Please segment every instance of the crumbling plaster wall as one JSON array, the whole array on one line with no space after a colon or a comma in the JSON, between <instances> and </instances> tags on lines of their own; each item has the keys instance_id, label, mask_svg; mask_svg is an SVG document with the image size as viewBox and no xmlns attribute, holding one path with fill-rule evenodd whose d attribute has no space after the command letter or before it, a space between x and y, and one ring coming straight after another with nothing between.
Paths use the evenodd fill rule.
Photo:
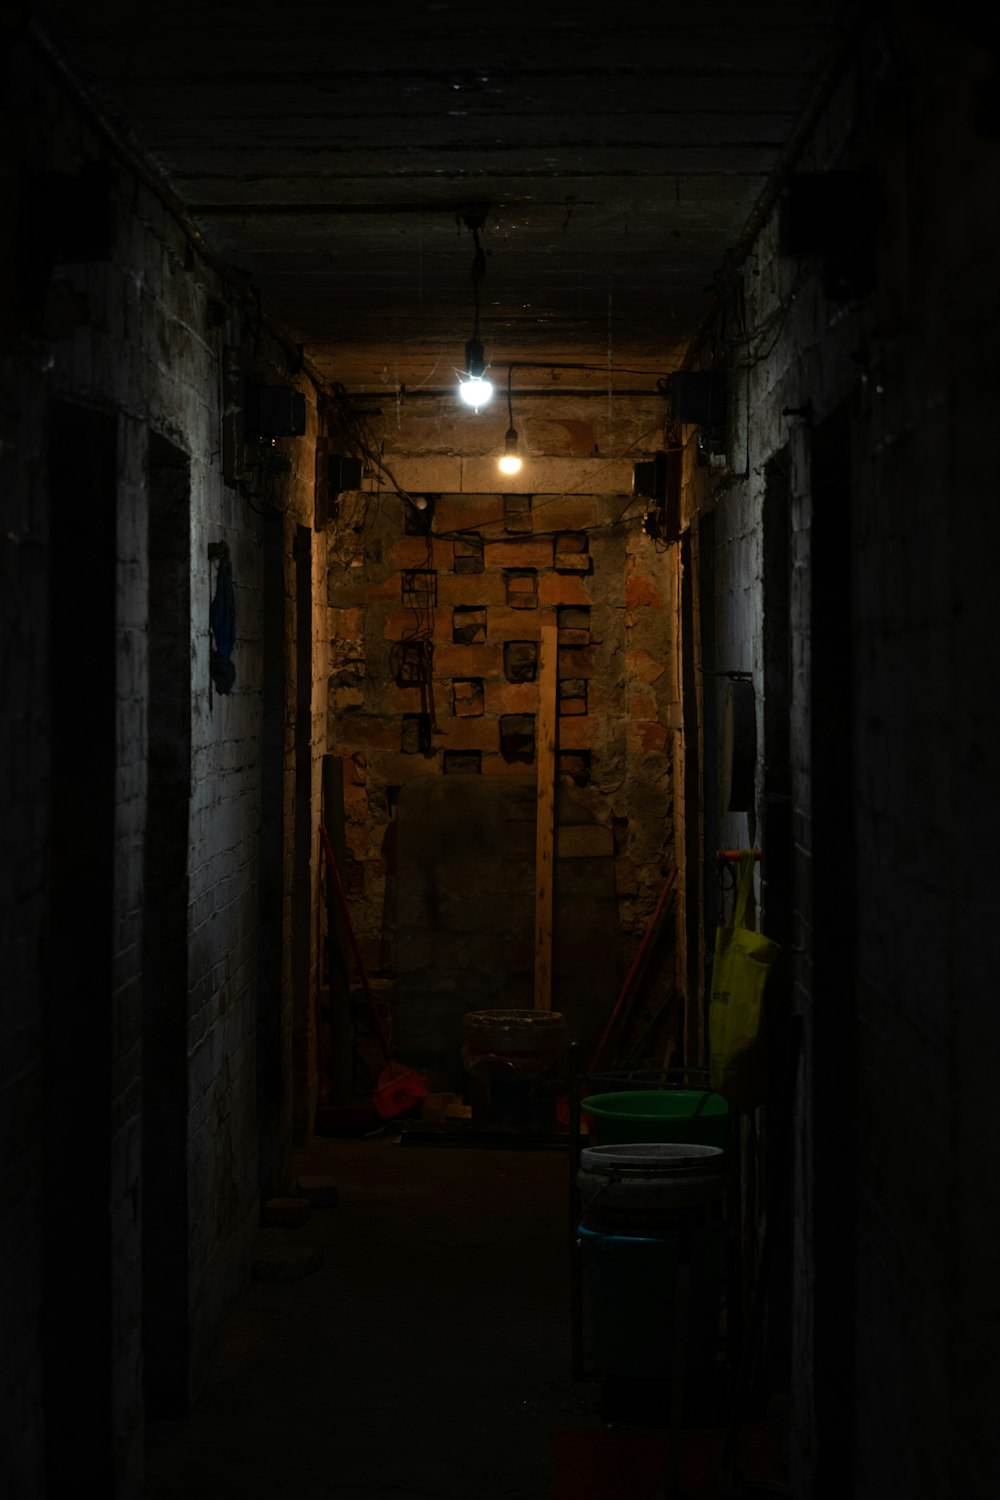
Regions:
<instances>
[{"instance_id":1,"label":"crumbling plaster wall","mask_svg":"<svg viewBox=\"0 0 1000 1500\"><path fill-rule=\"evenodd\" d=\"M88 673L73 641L48 638L51 537L47 468L48 416L53 397L105 414L117 423L116 550L116 736L113 912L106 942L113 948L113 996L94 996L95 1017L106 1014L112 1131L94 1181L110 1180L111 1256L101 1270L113 1324L108 1352L107 1430L93 1430L73 1461L109 1494L137 1496L142 1484L142 973L144 933L158 918L144 903L148 682L148 434L160 433L188 460L190 476L191 794L176 815L189 823L188 974L178 976L176 1002L187 1036L190 1390L197 1391L228 1312L249 1274L250 1241L258 1221L255 1089L261 700L261 517L222 474L223 345L242 347L246 368L275 383L293 383L285 353L259 324L259 310L207 265L164 204L134 176L122 155L27 44L11 70L21 122L7 195L23 209L5 220L4 261L19 270L43 252L39 226L24 211L20 174L75 173L98 163L110 176L111 248L108 258L57 263L36 301L12 273L5 278L3 315L3 493L5 657L2 947L5 978L3 1087L14 1124L2 1203L5 1255L2 1470L13 1494L43 1493L47 1460L66 1439L44 1429L44 1375L39 1316L46 1296L46 1137L59 1128L61 1102L45 1053L46 954L71 967L74 954L60 952L59 914L48 911L51 852L61 833L49 819L50 702L61 672ZM289 448L292 470L256 502L280 515L287 591L294 591L293 544L296 521L312 527L316 409L310 385L300 380L307 395L308 434ZM236 689L222 697L210 687L208 620L214 578L207 547L217 541L230 547L236 594ZM312 700L319 725L325 721L325 628L314 632ZM77 1349L67 1327L65 1359L80 1360L81 1384L106 1380L99 1350ZM324 540L318 536L312 554L314 599L325 584ZM294 618L286 629L286 692L294 696ZM64 1223L65 1254L74 1257L77 1225ZM314 729L312 774L315 796L321 744ZM62 1121L65 1150L72 1151L75 1120ZM291 1030L291 977L286 972L283 1004Z\"/></svg>"},{"instance_id":2,"label":"crumbling plaster wall","mask_svg":"<svg viewBox=\"0 0 1000 1500\"><path fill-rule=\"evenodd\" d=\"M996 1326L997 1294L987 1268L998 1229L997 1122L976 1082L996 1071L1000 1038L977 931L992 929L991 899L976 878L977 852L996 836L995 706L986 706L982 684L997 680L998 636L989 615L989 567L999 539L994 481L980 436L996 398L997 267L1000 152L984 111L990 61L969 39L898 7L885 30L874 24L807 141L798 171L871 170L881 191L872 294L843 300L824 295L822 264L782 255L777 210L764 225L745 264L715 348L731 379L730 473L720 478L694 464L693 432L688 437L686 520L714 513L716 668L752 671L758 706L757 795L750 815L720 815L704 846L752 844L764 826L763 510L768 462L784 452L790 484L791 735L794 860L793 1007L806 1021L795 1095L792 1275L792 1466L796 1492L811 1496L847 1479L853 1493L989 1494L992 1483L988 1436L998 1383L987 1329ZM827 877L813 862L818 820L839 820L848 860L841 901L816 898ZM831 497L816 466L828 421L846 436L843 491ZM837 706L813 657L818 624L828 665L838 650L850 664L850 691ZM821 534L843 551L842 583L834 595L814 539ZM814 958L847 951L851 972L835 995ZM817 1236L834 1235L838 1266ZM838 755L842 773L840 795L829 768ZM828 1047L844 1071L831 1080Z\"/></svg>"},{"instance_id":3,"label":"crumbling plaster wall","mask_svg":"<svg viewBox=\"0 0 1000 1500\"><path fill-rule=\"evenodd\" d=\"M670 717L677 695L672 646L672 580L661 553L641 532L642 502L630 500L633 461L662 445L663 402L656 398L525 396L514 403L525 468L510 480L496 472L507 419L490 410L474 417L454 399L406 400L384 417L384 462L401 489L430 502L424 514L385 488L342 495L330 542L330 750L348 759L345 791L349 889L363 951L375 971L393 974L392 791L416 777L461 773L493 777L534 775L535 753L511 754L507 728L534 730L539 691L534 665L522 671L509 659L511 641L536 650L542 623L559 624L558 773L598 823L612 829L622 962L629 960L659 893L671 838ZM401 645L423 636L432 643L433 724L424 754L418 741L419 715L427 705L419 687L394 681ZM431 574L426 609L419 603L410 574ZM431 535L414 534L423 516L430 516Z\"/></svg>"}]
</instances>

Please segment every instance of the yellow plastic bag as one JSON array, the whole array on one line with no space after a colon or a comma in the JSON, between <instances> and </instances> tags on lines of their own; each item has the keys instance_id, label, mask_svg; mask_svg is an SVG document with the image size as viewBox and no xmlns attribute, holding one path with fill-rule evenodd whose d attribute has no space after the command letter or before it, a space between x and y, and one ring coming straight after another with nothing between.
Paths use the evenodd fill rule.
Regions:
<instances>
[{"instance_id":1,"label":"yellow plastic bag","mask_svg":"<svg viewBox=\"0 0 1000 1500\"><path fill-rule=\"evenodd\" d=\"M769 972L780 950L779 945L743 924L753 881L754 859L752 851L743 851L732 926L719 926L717 930L709 1009L710 1086L735 1107L752 1108L764 1102L767 1089L767 1040L764 1000Z\"/></svg>"}]
</instances>

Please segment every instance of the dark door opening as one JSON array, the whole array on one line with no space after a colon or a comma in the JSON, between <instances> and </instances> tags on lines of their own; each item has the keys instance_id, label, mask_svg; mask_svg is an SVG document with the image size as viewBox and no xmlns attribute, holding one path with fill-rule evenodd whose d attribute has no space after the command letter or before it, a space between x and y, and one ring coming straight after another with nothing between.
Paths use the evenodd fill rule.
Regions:
<instances>
[{"instance_id":1,"label":"dark door opening","mask_svg":"<svg viewBox=\"0 0 1000 1500\"><path fill-rule=\"evenodd\" d=\"M187 457L154 432L148 450L149 542L148 646L149 650L147 818L144 868L146 925L144 938L142 1080L143 1087L142 1208L144 1394L148 1419L182 1415L187 1409L189 1393L188 1306L187 1020L188 975L188 857L191 784L191 636L190 477Z\"/></svg>"},{"instance_id":2,"label":"dark door opening","mask_svg":"<svg viewBox=\"0 0 1000 1500\"><path fill-rule=\"evenodd\" d=\"M767 464L763 508L763 584L764 796L763 931L785 947L790 942L792 905L791 730L790 507L789 456L785 448Z\"/></svg>"},{"instance_id":3,"label":"dark door opening","mask_svg":"<svg viewBox=\"0 0 1000 1500\"><path fill-rule=\"evenodd\" d=\"M44 1154L43 1340L47 1495L78 1495L83 1474L93 1493L113 1493L113 1306L112 1233L114 869L116 761L116 644L117 424L114 417L59 400L50 407L48 434L51 576L48 618L48 676L51 758L45 1003L43 1020Z\"/></svg>"},{"instance_id":4,"label":"dark door opening","mask_svg":"<svg viewBox=\"0 0 1000 1500\"><path fill-rule=\"evenodd\" d=\"M311 867L313 849L318 845L318 833L314 826L312 693L313 645L312 530L298 525L295 534L295 586L296 614L294 865L292 915L292 1022L294 1139L303 1143L311 1137L318 1100L318 1077L315 1041L315 989L312 966L312 940L313 916Z\"/></svg>"},{"instance_id":5,"label":"dark door opening","mask_svg":"<svg viewBox=\"0 0 1000 1500\"><path fill-rule=\"evenodd\" d=\"M285 732L287 679L286 646L285 530L282 516L269 514L262 519L262 675L260 797L257 1018L256 1023L256 1102L258 1145L258 1184L262 1203L288 1189L291 1168L291 1058L284 1002L287 994L284 895Z\"/></svg>"},{"instance_id":6,"label":"dark door opening","mask_svg":"<svg viewBox=\"0 0 1000 1500\"><path fill-rule=\"evenodd\" d=\"M769 981L769 1007L772 1020L771 1047L772 1088L768 1101L762 1142L770 1264L768 1283L766 1337L767 1380L770 1391L789 1392L792 1376L792 1313L793 1251L791 1209L793 1122L793 1074L798 1062L799 1021L790 1018L793 852L791 754L791 517L790 460L787 447L779 451L766 465L763 504L763 706L764 732L762 861L763 931L782 946L784 953Z\"/></svg>"},{"instance_id":7,"label":"dark door opening","mask_svg":"<svg viewBox=\"0 0 1000 1500\"><path fill-rule=\"evenodd\" d=\"M811 529L810 689L811 839L811 1079L812 1087L814 1302L814 1387L817 1433L817 1495L823 1500L851 1492L855 1470L855 1262L857 1223L857 1022L856 965L857 891L854 807L852 512L851 437L848 409L844 404L815 430L811 459L812 522Z\"/></svg>"}]
</instances>

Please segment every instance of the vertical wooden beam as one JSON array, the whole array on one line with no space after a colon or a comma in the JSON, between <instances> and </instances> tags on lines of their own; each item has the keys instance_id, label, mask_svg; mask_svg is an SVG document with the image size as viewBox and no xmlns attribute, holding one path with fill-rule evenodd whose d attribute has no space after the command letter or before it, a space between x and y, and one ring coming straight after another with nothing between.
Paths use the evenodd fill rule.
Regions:
<instances>
[{"instance_id":1,"label":"vertical wooden beam","mask_svg":"<svg viewBox=\"0 0 1000 1500\"><path fill-rule=\"evenodd\" d=\"M327 948L329 960L329 1006L328 1043L330 1054L326 1094L323 1098L323 1078L320 1084L322 1104L342 1105L349 1103L353 1095L353 1054L354 1040L351 1013L349 939L341 907L332 881L328 876L326 883ZM344 795L344 762L341 757L327 754L323 758L322 776L323 796L323 820L339 869L346 869L346 849Z\"/></svg>"},{"instance_id":2,"label":"vertical wooden beam","mask_svg":"<svg viewBox=\"0 0 1000 1500\"><path fill-rule=\"evenodd\" d=\"M539 672L539 706L536 754L537 766L536 897L535 948L535 1010L551 1010L553 882L556 736L557 728L557 685L558 631L556 625L542 625Z\"/></svg>"}]
</instances>

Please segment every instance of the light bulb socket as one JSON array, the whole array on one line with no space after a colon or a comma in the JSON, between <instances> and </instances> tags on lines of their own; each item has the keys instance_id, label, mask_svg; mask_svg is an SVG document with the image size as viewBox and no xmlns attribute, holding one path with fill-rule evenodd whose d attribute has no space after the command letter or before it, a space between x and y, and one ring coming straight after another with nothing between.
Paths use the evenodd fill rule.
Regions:
<instances>
[{"instance_id":1,"label":"light bulb socket","mask_svg":"<svg viewBox=\"0 0 1000 1500\"><path fill-rule=\"evenodd\" d=\"M517 455L518 443L518 434L512 425L507 431L505 436L504 451L504 456L512 456Z\"/></svg>"},{"instance_id":2,"label":"light bulb socket","mask_svg":"<svg viewBox=\"0 0 1000 1500\"><path fill-rule=\"evenodd\" d=\"M484 349L481 341L474 337L467 342L465 353L465 371L467 376L472 379L480 379L484 376L485 368L485 362Z\"/></svg>"}]
</instances>

